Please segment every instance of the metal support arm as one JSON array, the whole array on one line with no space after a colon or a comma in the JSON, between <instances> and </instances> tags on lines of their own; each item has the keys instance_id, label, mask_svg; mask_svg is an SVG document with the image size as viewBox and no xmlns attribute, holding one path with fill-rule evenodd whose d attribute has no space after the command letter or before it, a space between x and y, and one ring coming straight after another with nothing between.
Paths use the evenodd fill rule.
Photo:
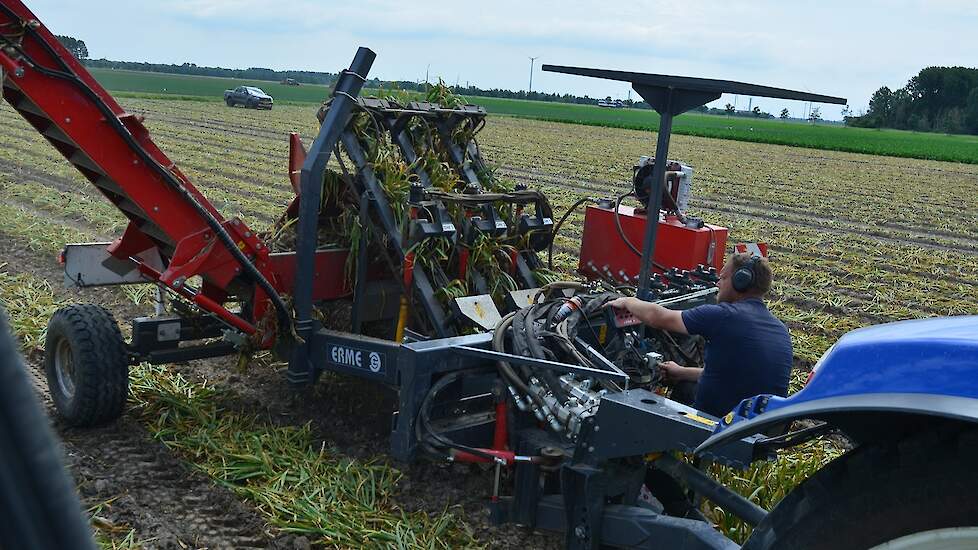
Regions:
<instances>
[{"instance_id":1,"label":"metal support arm","mask_svg":"<svg viewBox=\"0 0 978 550\"><path fill-rule=\"evenodd\" d=\"M350 118L356 96L360 91L376 55L371 49L360 47L348 71L344 71L337 82L330 107L317 137L312 145L301 170L300 181L301 197L297 235L296 274L293 296L296 319L296 332L302 340L292 351L287 379L295 385L311 382L314 372L310 360L309 340L316 328L312 316L312 305L315 251L317 246L319 210L322 196L322 185L324 174L329 158Z\"/></svg>"}]
</instances>

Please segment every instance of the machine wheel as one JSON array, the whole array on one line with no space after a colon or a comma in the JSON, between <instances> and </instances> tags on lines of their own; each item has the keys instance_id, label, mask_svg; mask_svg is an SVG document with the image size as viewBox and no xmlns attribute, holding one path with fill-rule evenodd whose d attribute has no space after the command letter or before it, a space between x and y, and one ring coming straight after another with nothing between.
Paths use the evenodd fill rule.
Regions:
<instances>
[{"instance_id":1,"label":"machine wheel","mask_svg":"<svg viewBox=\"0 0 978 550\"><path fill-rule=\"evenodd\" d=\"M232 107L232 109L235 105L234 101L232 99L228 98L226 98L226 103L228 107Z\"/></svg>"},{"instance_id":2,"label":"machine wheel","mask_svg":"<svg viewBox=\"0 0 978 550\"><path fill-rule=\"evenodd\" d=\"M84 427L99 425L114 420L121 415L128 393L128 358L124 340L117 324L110 312L101 307L93 305L73 305L58 310L52 317L48 325L45 346L44 363L49 390L60 416L70 425Z\"/></svg>"},{"instance_id":3,"label":"machine wheel","mask_svg":"<svg viewBox=\"0 0 978 550\"><path fill-rule=\"evenodd\" d=\"M978 548L978 476L974 475L973 466L978 458L978 431L973 428L940 429L936 425L934 432L915 435L895 443L864 445L834 461L801 484L783 499L757 527L743 548L754 550L795 549L860 549L891 550L917 548Z\"/></svg>"}]
</instances>

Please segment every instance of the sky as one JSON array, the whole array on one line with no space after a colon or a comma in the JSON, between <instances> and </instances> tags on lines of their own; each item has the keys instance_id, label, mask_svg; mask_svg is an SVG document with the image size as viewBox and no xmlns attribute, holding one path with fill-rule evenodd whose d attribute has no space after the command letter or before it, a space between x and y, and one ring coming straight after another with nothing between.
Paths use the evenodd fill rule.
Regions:
<instances>
[{"instance_id":1,"label":"sky","mask_svg":"<svg viewBox=\"0 0 978 550\"><path fill-rule=\"evenodd\" d=\"M257 67L335 72L348 66L358 46L367 46L378 54L369 76L387 80L444 79L447 83L519 90L529 88L531 57L535 57L532 90L628 99L629 84L540 71L541 63L734 80L847 98L854 114L867 109L870 95L883 84L896 90L924 66L978 65L978 0L854 0L846 1L644 0L629 2L535 2L503 0L492 2L457 2L360 0L356 2L240 0L109 1L26 0L27 4L54 33L84 39L92 58L244 68ZM724 95L710 106L734 103L742 110L750 103L776 115L786 107L794 118L804 116L808 106L800 102ZM823 118L840 119L841 105L820 105Z\"/></svg>"}]
</instances>

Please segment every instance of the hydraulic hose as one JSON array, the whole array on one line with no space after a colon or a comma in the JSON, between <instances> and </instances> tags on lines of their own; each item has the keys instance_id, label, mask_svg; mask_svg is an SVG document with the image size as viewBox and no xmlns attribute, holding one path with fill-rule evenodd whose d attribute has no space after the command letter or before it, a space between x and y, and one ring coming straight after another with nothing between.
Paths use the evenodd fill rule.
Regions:
<instances>
[{"instance_id":1,"label":"hydraulic hose","mask_svg":"<svg viewBox=\"0 0 978 550\"><path fill-rule=\"evenodd\" d=\"M464 376L477 372L472 370L454 371L442 377L431 387L421 405L419 417L415 427L416 435L419 441L424 441L422 429L433 439L442 446L466 452L484 459L490 462L497 462L497 457L482 450L458 443L434 431L430 423L430 410L433 398L449 384Z\"/></svg>"},{"instance_id":2,"label":"hydraulic hose","mask_svg":"<svg viewBox=\"0 0 978 550\"><path fill-rule=\"evenodd\" d=\"M516 311L508 314L501 320L494 331L493 335L492 344L494 351L501 352L505 352L504 340L506 332L512 324L514 317L520 312ZM497 362L497 366L503 375L517 390L523 394L529 394L529 388L525 383L515 372L507 362L501 360Z\"/></svg>"},{"instance_id":3,"label":"hydraulic hose","mask_svg":"<svg viewBox=\"0 0 978 550\"><path fill-rule=\"evenodd\" d=\"M558 234L561 227L570 214L574 212L579 207L586 202L594 202L594 199L590 198L582 198L573 204L564 214L555 226L548 247L548 268L553 269L552 257L554 242Z\"/></svg>"},{"instance_id":4,"label":"hydraulic hose","mask_svg":"<svg viewBox=\"0 0 978 550\"><path fill-rule=\"evenodd\" d=\"M103 99L82 80L78 77L51 46L29 25L25 25L22 21L22 25L50 55L60 63L64 71L50 69L40 65L18 44L3 40L16 49L32 68L47 76L68 81L74 84L95 104L105 117L105 121L113 127L119 135L137 154L144 163L160 175L163 181L180 194L204 220L232 256L272 301L278 315L279 326L287 328L289 334L294 334L294 327L288 307L273 286L239 248L221 224L173 174L157 162L136 140ZM0 4L7 16L18 21L18 16L8 8Z\"/></svg>"},{"instance_id":5,"label":"hydraulic hose","mask_svg":"<svg viewBox=\"0 0 978 550\"><path fill-rule=\"evenodd\" d=\"M622 200L629 196L635 196L634 192L630 192L622 195L617 198L614 216L616 228L619 236L631 251L641 258L643 253L635 247L626 236L621 225L619 210ZM653 260L651 261L652 265L657 269L664 272L668 269ZM646 219L646 223L650 222L651 218L647 216ZM655 223L659 222L656 216Z\"/></svg>"},{"instance_id":6,"label":"hydraulic hose","mask_svg":"<svg viewBox=\"0 0 978 550\"><path fill-rule=\"evenodd\" d=\"M555 281L544 285L535 293L532 301L535 305L541 296L546 297L551 290L558 289L564 289L571 288L577 290L583 290L587 287L585 284L575 281Z\"/></svg>"}]
</instances>

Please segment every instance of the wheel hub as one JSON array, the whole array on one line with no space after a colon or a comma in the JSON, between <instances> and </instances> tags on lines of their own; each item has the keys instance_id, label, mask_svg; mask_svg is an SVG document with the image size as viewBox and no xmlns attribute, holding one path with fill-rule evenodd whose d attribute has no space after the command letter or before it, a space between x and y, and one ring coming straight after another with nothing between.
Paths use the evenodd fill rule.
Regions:
<instances>
[{"instance_id":1,"label":"wheel hub","mask_svg":"<svg viewBox=\"0 0 978 550\"><path fill-rule=\"evenodd\" d=\"M66 339L60 339L57 345L54 357L55 363L55 370L60 391L68 398L73 397L75 392L75 369L72 350L70 345Z\"/></svg>"}]
</instances>

